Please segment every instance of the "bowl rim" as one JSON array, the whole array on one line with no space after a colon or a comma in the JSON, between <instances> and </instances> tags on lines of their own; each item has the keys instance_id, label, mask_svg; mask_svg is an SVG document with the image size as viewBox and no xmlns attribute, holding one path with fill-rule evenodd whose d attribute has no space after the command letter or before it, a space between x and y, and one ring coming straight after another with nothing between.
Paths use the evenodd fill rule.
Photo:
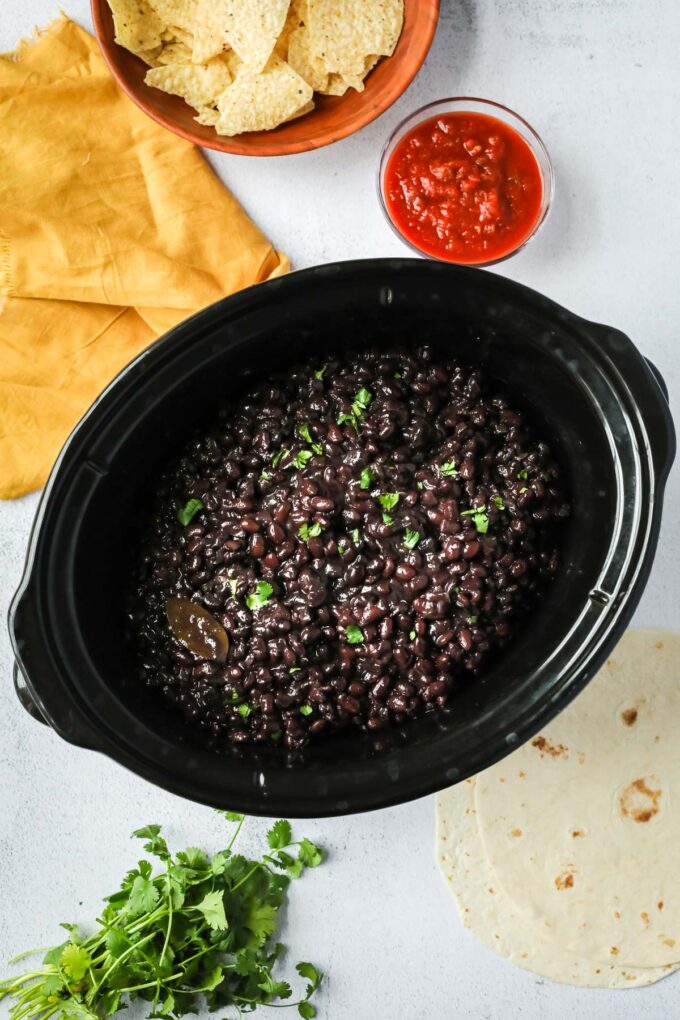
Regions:
<instances>
[{"instance_id":1,"label":"bowl rim","mask_svg":"<svg viewBox=\"0 0 680 1020\"><path fill-rule=\"evenodd\" d=\"M256 132L271 135L273 140L264 142L255 149L238 139L248 137L248 133L231 137L217 135L214 131L208 139L182 127L159 111L131 86L117 63L111 56L117 43L112 41L111 53L104 42L103 10L108 0L90 0L90 5L95 34L102 56L111 74L122 91L151 119L174 134L200 147L232 155L264 157L291 155L319 149L357 133L388 110L408 88L422 68L431 47L439 19L441 0L427 0L431 14L426 20L424 29L418 32L419 58L398 85L391 79L381 102L365 104L364 111L353 123L338 131L330 130L319 136L304 140L285 142L276 141L276 128L269 132ZM422 0L413 0L417 5Z\"/></svg>"},{"instance_id":2,"label":"bowl rim","mask_svg":"<svg viewBox=\"0 0 680 1020\"><path fill-rule=\"evenodd\" d=\"M545 224L553 204L555 189L555 169L548 149L542 137L529 121L510 107L497 101L477 96L463 95L446 97L428 102L405 117L394 127L382 147L379 159L376 180L379 203L384 217L394 234L415 254L428 260L475 268L487 268L502 263L515 256L534 240ZM523 138L532 151L540 172L543 191L539 214L530 231L515 247L500 256L485 260L464 262L445 258L426 251L408 238L399 228L390 214L384 188L385 177L390 158L397 145L408 131L436 115L435 111L443 107L462 107L466 104L477 105L488 116L494 116L512 129ZM527 137L519 131L513 122L517 123L525 130Z\"/></svg>"},{"instance_id":3,"label":"bowl rim","mask_svg":"<svg viewBox=\"0 0 680 1020\"><path fill-rule=\"evenodd\" d=\"M675 451L674 425L658 378L629 338L617 331L580 318L544 296L506 278L467 267L412 259L366 259L310 268L246 290L216 303L175 327L124 368L88 410L67 441L48 480L35 517L23 577L10 607L9 624L14 654L31 697L57 732L70 742L102 752L142 777L178 795L213 806L230 807L253 814L284 813L292 817L327 817L383 808L430 794L485 768L535 734L587 685L628 623L646 584L657 545L665 482ZM264 294L278 302L282 291L300 292L344 276L389 273L397 287L400 272L473 280L478 287L492 287L497 296L527 301L545 310L570 330L581 330L599 364L605 364L612 376L609 381L629 409L643 474L655 499L639 503L634 542L628 548L629 557L621 575L621 593L604 612L594 606L589 643L570 648L570 659L540 699L519 709L512 720L493 720L464 769L452 768L443 754L436 768L423 759L411 760L405 769L398 749L372 759L371 770L382 782L345 790L346 798L338 799L345 774L315 774L313 767L300 772L294 790L284 779L292 773L283 766L270 771L266 790L230 779L226 767L219 792L189 770L168 771L167 758L151 754L132 727L124 732L119 720L135 721L132 712L119 708L114 724L101 705L86 700L67 673L49 629L49 578L54 545L42 526L52 527L69 513L66 486L72 488L74 478L83 466L93 473L106 471L91 454L98 437L130 392L143 390L142 382L182 356L203 333L212 331L215 318L234 320L261 310ZM50 673L55 679L46 704L32 680ZM109 702L122 705L110 691ZM259 771L253 764L253 780Z\"/></svg>"}]
</instances>

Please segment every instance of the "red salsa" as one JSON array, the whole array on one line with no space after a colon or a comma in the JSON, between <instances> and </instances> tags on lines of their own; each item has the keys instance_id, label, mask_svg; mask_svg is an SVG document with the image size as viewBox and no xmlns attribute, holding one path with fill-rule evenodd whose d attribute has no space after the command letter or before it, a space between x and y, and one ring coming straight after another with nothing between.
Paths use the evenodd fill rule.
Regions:
<instances>
[{"instance_id":1,"label":"red salsa","mask_svg":"<svg viewBox=\"0 0 680 1020\"><path fill-rule=\"evenodd\" d=\"M457 112L438 115L417 125L400 140L388 160L383 187L389 215L399 232L422 252L444 260L460 263L481 263L500 259L520 246L532 232L540 216L543 198L543 178L537 159L528 143L510 126L496 118L480 113Z\"/></svg>"}]
</instances>

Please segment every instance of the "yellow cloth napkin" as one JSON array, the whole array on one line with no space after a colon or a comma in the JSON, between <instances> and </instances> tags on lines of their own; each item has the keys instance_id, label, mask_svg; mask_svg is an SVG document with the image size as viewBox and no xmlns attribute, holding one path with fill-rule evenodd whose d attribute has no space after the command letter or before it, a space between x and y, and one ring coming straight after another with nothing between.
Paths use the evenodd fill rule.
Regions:
<instances>
[{"instance_id":1,"label":"yellow cloth napkin","mask_svg":"<svg viewBox=\"0 0 680 1020\"><path fill-rule=\"evenodd\" d=\"M91 35L64 17L12 54L0 55L0 498L14 497L42 486L63 442L86 408L116 373L160 333L206 305L241 288L287 271L289 261L275 250L215 176L197 148L155 124L117 88Z\"/></svg>"}]
</instances>

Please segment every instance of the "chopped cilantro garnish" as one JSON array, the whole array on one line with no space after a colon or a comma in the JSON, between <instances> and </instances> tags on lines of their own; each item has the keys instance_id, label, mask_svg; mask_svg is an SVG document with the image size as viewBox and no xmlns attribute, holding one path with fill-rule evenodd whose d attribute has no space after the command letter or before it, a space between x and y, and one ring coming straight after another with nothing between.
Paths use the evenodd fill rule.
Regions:
<instances>
[{"instance_id":1,"label":"chopped cilantro garnish","mask_svg":"<svg viewBox=\"0 0 680 1020\"><path fill-rule=\"evenodd\" d=\"M529 491L528 487L524 486L519 490L520 494L523 494Z\"/></svg>"},{"instance_id":2,"label":"chopped cilantro garnish","mask_svg":"<svg viewBox=\"0 0 680 1020\"><path fill-rule=\"evenodd\" d=\"M238 586L239 581L235 578L228 578L227 580L231 593L231 597L234 598L236 597Z\"/></svg>"},{"instance_id":3,"label":"chopped cilantro garnish","mask_svg":"<svg viewBox=\"0 0 680 1020\"><path fill-rule=\"evenodd\" d=\"M313 452L319 457L323 452L323 446L318 443L312 443L311 446Z\"/></svg>"},{"instance_id":4,"label":"chopped cilantro garnish","mask_svg":"<svg viewBox=\"0 0 680 1020\"><path fill-rule=\"evenodd\" d=\"M383 524L390 525L394 522L392 521L394 520L392 516L384 512L382 515Z\"/></svg>"},{"instance_id":5,"label":"chopped cilantro garnish","mask_svg":"<svg viewBox=\"0 0 680 1020\"><path fill-rule=\"evenodd\" d=\"M275 470L277 468L283 457L287 456L291 451L288 449L282 449L276 454L272 460L272 466Z\"/></svg>"},{"instance_id":6,"label":"chopped cilantro garnish","mask_svg":"<svg viewBox=\"0 0 680 1020\"><path fill-rule=\"evenodd\" d=\"M312 451L308 450L300 450L295 456L291 462L292 466L298 470L302 470L308 462L312 459L313 455Z\"/></svg>"},{"instance_id":7,"label":"chopped cilantro garnish","mask_svg":"<svg viewBox=\"0 0 680 1020\"><path fill-rule=\"evenodd\" d=\"M367 467L362 470L360 478L360 488L364 490L369 489L376 476L370 467Z\"/></svg>"},{"instance_id":8,"label":"chopped cilantro garnish","mask_svg":"<svg viewBox=\"0 0 680 1020\"><path fill-rule=\"evenodd\" d=\"M419 532L414 530L410 530L406 529L405 534L405 543L406 547L410 550L414 549L420 540L421 536Z\"/></svg>"},{"instance_id":9,"label":"chopped cilantro garnish","mask_svg":"<svg viewBox=\"0 0 680 1020\"><path fill-rule=\"evenodd\" d=\"M365 413L365 411L373 398L371 392L362 387L357 393L351 405L351 412L341 412L337 419L337 424L342 424L346 423L351 424L357 433L359 432L359 424Z\"/></svg>"},{"instance_id":10,"label":"chopped cilantro garnish","mask_svg":"<svg viewBox=\"0 0 680 1020\"><path fill-rule=\"evenodd\" d=\"M294 674L298 672L300 672L301 668L299 667L290 667L288 671L290 675L291 674Z\"/></svg>"},{"instance_id":11,"label":"chopped cilantro garnish","mask_svg":"<svg viewBox=\"0 0 680 1020\"><path fill-rule=\"evenodd\" d=\"M238 692L234 691L233 691L231 695L231 701L234 703L238 703L242 700L241 696Z\"/></svg>"},{"instance_id":12,"label":"chopped cilantro garnish","mask_svg":"<svg viewBox=\"0 0 680 1020\"><path fill-rule=\"evenodd\" d=\"M484 508L472 508L472 509L462 512L461 516L471 516L476 529L480 533L488 533L489 521L488 514Z\"/></svg>"},{"instance_id":13,"label":"chopped cilantro garnish","mask_svg":"<svg viewBox=\"0 0 680 1020\"><path fill-rule=\"evenodd\" d=\"M400 497L398 493L394 492L387 492L389 493L384 493L379 496L379 501L382 507L387 511L394 509L399 501Z\"/></svg>"},{"instance_id":14,"label":"chopped cilantro garnish","mask_svg":"<svg viewBox=\"0 0 680 1020\"><path fill-rule=\"evenodd\" d=\"M439 472L442 477L457 477L459 473L455 466L455 462L451 461L452 462L445 462L439 466Z\"/></svg>"},{"instance_id":15,"label":"chopped cilantro garnish","mask_svg":"<svg viewBox=\"0 0 680 1020\"><path fill-rule=\"evenodd\" d=\"M503 498L499 495L495 495L493 498L495 505L498 510L506 510L505 504Z\"/></svg>"},{"instance_id":16,"label":"chopped cilantro garnish","mask_svg":"<svg viewBox=\"0 0 680 1020\"><path fill-rule=\"evenodd\" d=\"M298 430L299 434L307 443L311 444L313 441L310 433L309 426L306 422L300 426Z\"/></svg>"},{"instance_id":17,"label":"chopped cilantro garnish","mask_svg":"<svg viewBox=\"0 0 680 1020\"><path fill-rule=\"evenodd\" d=\"M307 542L311 538L320 536L323 530L321 524L318 522L314 522L310 525L304 523L299 529L298 534L302 541Z\"/></svg>"},{"instance_id":18,"label":"chopped cilantro garnish","mask_svg":"<svg viewBox=\"0 0 680 1020\"><path fill-rule=\"evenodd\" d=\"M359 531L358 529L354 529L351 533L352 539L354 543L354 544L358 546L360 541L360 536Z\"/></svg>"},{"instance_id":19,"label":"chopped cilantro garnish","mask_svg":"<svg viewBox=\"0 0 680 1020\"><path fill-rule=\"evenodd\" d=\"M200 510L204 509L204 505L200 499L193 498L189 500L177 513L177 517L179 521L183 526L187 526Z\"/></svg>"},{"instance_id":20,"label":"chopped cilantro garnish","mask_svg":"<svg viewBox=\"0 0 680 1020\"><path fill-rule=\"evenodd\" d=\"M469 616L468 621L471 625L475 625L477 623L478 617L475 615L471 615L473 616Z\"/></svg>"},{"instance_id":21,"label":"chopped cilantro garnish","mask_svg":"<svg viewBox=\"0 0 680 1020\"><path fill-rule=\"evenodd\" d=\"M252 713L253 709L250 705L244 703L239 705L237 710L239 714L243 719L248 718L251 713Z\"/></svg>"},{"instance_id":22,"label":"chopped cilantro garnish","mask_svg":"<svg viewBox=\"0 0 680 1020\"><path fill-rule=\"evenodd\" d=\"M412 642L416 639L417 635L415 630L411 630L409 634L409 638Z\"/></svg>"},{"instance_id":23,"label":"chopped cilantro garnish","mask_svg":"<svg viewBox=\"0 0 680 1020\"><path fill-rule=\"evenodd\" d=\"M271 584L262 580L256 581L255 591L246 596L246 605L252 611L258 610L266 605L273 593L273 588Z\"/></svg>"},{"instance_id":24,"label":"chopped cilantro garnish","mask_svg":"<svg viewBox=\"0 0 680 1020\"><path fill-rule=\"evenodd\" d=\"M269 472L265 470L263 470L260 475L259 478L260 481L266 481L270 480L271 476Z\"/></svg>"},{"instance_id":25,"label":"chopped cilantro garnish","mask_svg":"<svg viewBox=\"0 0 680 1020\"><path fill-rule=\"evenodd\" d=\"M402 378L402 373L398 372L395 372L394 374L394 378L399 380L400 379Z\"/></svg>"},{"instance_id":26,"label":"chopped cilantro garnish","mask_svg":"<svg viewBox=\"0 0 680 1020\"><path fill-rule=\"evenodd\" d=\"M309 704L305 704L299 707L299 711L303 716L307 716L311 715L313 711L313 707Z\"/></svg>"},{"instance_id":27,"label":"chopped cilantro garnish","mask_svg":"<svg viewBox=\"0 0 680 1020\"><path fill-rule=\"evenodd\" d=\"M361 408L361 413L363 413L372 401L373 397L369 390L361 388L356 395L352 406L357 414L356 408Z\"/></svg>"},{"instance_id":28,"label":"chopped cilantro garnish","mask_svg":"<svg viewBox=\"0 0 680 1020\"><path fill-rule=\"evenodd\" d=\"M517 478L525 480L528 479L528 473L527 469L522 469L524 470L520 470L517 474Z\"/></svg>"},{"instance_id":29,"label":"chopped cilantro garnish","mask_svg":"<svg viewBox=\"0 0 680 1020\"><path fill-rule=\"evenodd\" d=\"M363 633L359 627L355 625L349 625L346 629L346 639L348 644L353 645L359 644L364 641L364 637Z\"/></svg>"},{"instance_id":30,"label":"chopped cilantro garnish","mask_svg":"<svg viewBox=\"0 0 680 1020\"><path fill-rule=\"evenodd\" d=\"M315 378L320 381L322 380L326 371L326 367L325 366L319 370L316 370L314 373Z\"/></svg>"},{"instance_id":31,"label":"chopped cilantro garnish","mask_svg":"<svg viewBox=\"0 0 680 1020\"><path fill-rule=\"evenodd\" d=\"M347 550L347 546L344 545L344 543L339 543L338 546L338 555L343 556L344 554Z\"/></svg>"},{"instance_id":32,"label":"chopped cilantro garnish","mask_svg":"<svg viewBox=\"0 0 680 1020\"><path fill-rule=\"evenodd\" d=\"M424 483L421 481L417 481L416 484L418 489L421 490L424 488Z\"/></svg>"}]
</instances>

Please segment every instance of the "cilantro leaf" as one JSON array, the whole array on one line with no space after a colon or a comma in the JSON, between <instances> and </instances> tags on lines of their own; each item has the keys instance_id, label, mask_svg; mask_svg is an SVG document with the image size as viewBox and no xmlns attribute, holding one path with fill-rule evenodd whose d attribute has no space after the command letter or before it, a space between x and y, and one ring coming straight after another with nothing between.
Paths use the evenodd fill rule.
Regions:
<instances>
[{"instance_id":1,"label":"cilantro leaf","mask_svg":"<svg viewBox=\"0 0 680 1020\"><path fill-rule=\"evenodd\" d=\"M311 444L313 441L310 432L308 423L305 423L299 427L298 432L301 437L308 443Z\"/></svg>"},{"instance_id":2,"label":"cilantro leaf","mask_svg":"<svg viewBox=\"0 0 680 1020\"><path fill-rule=\"evenodd\" d=\"M62 968L69 978L77 982L81 980L85 975L92 962L90 954L83 946L72 943L67 943L62 952L60 962Z\"/></svg>"},{"instance_id":3,"label":"cilantro leaf","mask_svg":"<svg viewBox=\"0 0 680 1020\"><path fill-rule=\"evenodd\" d=\"M156 905L159 899L159 892L155 885L148 879L139 874L135 879L131 889L127 905L127 913L133 917L141 915L150 912Z\"/></svg>"},{"instance_id":4,"label":"cilantro leaf","mask_svg":"<svg viewBox=\"0 0 680 1020\"><path fill-rule=\"evenodd\" d=\"M166 841L160 834L161 830L159 825L153 824L134 831L132 837L149 840L144 845L144 850L165 861L169 860L169 853Z\"/></svg>"},{"instance_id":5,"label":"cilantro leaf","mask_svg":"<svg viewBox=\"0 0 680 1020\"><path fill-rule=\"evenodd\" d=\"M503 498L499 495L495 495L493 498L496 508L501 511L506 509L505 504Z\"/></svg>"},{"instance_id":6,"label":"cilantro leaf","mask_svg":"<svg viewBox=\"0 0 680 1020\"><path fill-rule=\"evenodd\" d=\"M480 533L488 533L489 519L486 510L483 508L474 508L461 512L461 517L471 516L476 529Z\"/></svg>"},{"instance_id":7,"label":"cilantro leaf","mask_svg":"<svg viewBox=\"0 0 680 1020\"><path fill-rule=\"evenodd\" d=\"M225 913L223 893L216 890L207 893L200 902L196 905L195 909L199 911L213 930L225 930L229 927Z\"/></svg>"},{"instance_id":8,"label":"cilantro leaf","mask_svg":"<svg viewBox=\"0 0 680 1020\"><path fill-rule=\"evenodd\" d=\"M231 598L235 598L237 594L238 586L239 583L237 579L233 578L228 578L227 580L231 593Z\"/></svg>"},{"instance_id":9,"label":"cilantro leaf","mask_svg":"<svg viewBox=\"0 0 680 1020\"><path fill-rule=\"evenodd\" d=\"M524 486L520 488L519 493L522 494L523 494L529 491L528 487Z\"/></svg>"},{"instance_id":10,"label":"cilantro leaf","mask_svg":"<svg viewBox=\"0 0 680 1020\"><path fill-rule=\"evenodd\" d=\"M326 366L325 366L319 370L316 370L314 373L315 378L320 381L323 380L324 375L326 371Z\"/></svg>"},{"instance_id":11,"label":"cilantro leaf","mask_svg":"<svg viewBox=\"0 0 680 1020\"><path fill-rule=\"evenodd\" d=\"M299 712L304 716L310 716L313 712L313 708L310 704L305 704L299 707Z\"/></svg>"},{"instance_id":12,"label":"cilantro leaf","mask_svg":"<svg viewBox=\"0 0 680 1020\"><path fill-rule=\"evenodd\" d=\"M362 470L360 478L360 487L363 491L369 489L376 476L371 467L367 467Z\"/></svg>"},{"instance_id":13,"label":"cilantro leaf","mask_svg":"<svg viewBox=\"0 0 680 1020\"><path fill-rule=\"evenodd\" d=\"M178 520L183 526L187 526L196 515L198 513L205 507L201 499L193 498L188 500L184 507L178 510L177 515Z\"/></svg>"},{"instance_id":14,"label":"cilantro leaf","mask_svg":"<svg viewBox=\"0 0 680 1020\"><path fill-rule=\"evenodd\" d=\"M389 511L395 508L400 498L399 493L393 492L387 492L389 493L384 493L379 496L379 501L384 510Z\"/></svg>"},{"instance_id":15,"label":"cilantro leaf","mask_svg":"<svg viewBox=\"0 0 680 1020\"><path fill-rule=\"evenodd\" d=\"M267 835L268 844L273 849L281 849L289 845L292 841L292 831L290 823L282 819L275 822L273 826L269 831Z\"/></svg>"},{"instance_id":16,"label":"cilantro leaf","mask_svg":"<svg viewBox=\"0 0 680 1020\"><path fill-rule=\"evenodd\" d=\"M305 1020L313 1020L316 1016L316 1009L309 1001L303 1000L298 1005L298 1010L299 1016Z\"/></svg>"},{"instance_id":17,"label":"cilantro leaf","mask_svg":"<svg viewBox=\"0 0 680 1020\"><path fill-rule=\"evenodd\" d=\"M453 461L445 462L439 465L439 473L441 477L457 477L459 473Z\"/></svg>"},{"instance_id":18,"label":"cilantro leaf","mask_svg":"<svg viewBox=\"0 0 680 1020\"><path fill-rule=\"evenodd\" d=\"M352 625L347 626L345 631L347 643L351 645L361 644L364 640L364 636L362 630L357 626L352 624Z\"/></svg>"},{"instance_id":19,"label":"cilantro leaf","mask_svg":"<svg viewBox=\"0 0 680 1020\"><path fill-rule=\"evenodd\" d=\"M256 582L255 591L246 596L246 605L252 611L259 610L267 604L273 592L273 586L268 582L261 580Z\"/></svg>"},{"instance_id":20,"label":"cilantro leaf","mask_svg":"<svg viewBox=\"0 0 680 1020\"><path fill-rule=\"evenodd\" d=\"M51 996L56 995L64 989L64 980L56 973L45 978L42 984L42 993L46 996Z\"/></svg>"},{"instance_id":21,"label":"cilantro leaf","mask_svg":"<svg viewBox=\"0 0 680 1020\"><path fill-rule=\"evenodd\" d=\"M394 519L392 516L386 513L383 513L382 516L383 523L387 525L391 525L393 523Z\"/></svg>"},{"instance_id":22,"label":"cilantro leaf","mask_svg":"<svg viewBox=\"0 0 680 1020\"><path fill-rule=\"evenodd\" d=\"M296 969L301 978L302 977L310 982L306 989L306 998L312 995L315 990L317 990L321 982L322 976L318 970L310 963L306 962L301 962L296 965Z\"/></svg>"},{"instance_id":23,"label":"cilantro leaf","mask_svg":"<svg viewBox=\"0 0 680 1020\"><path fill-rule=\"evenodd\" d=\"M527 469L523 469L518 472L517 473L517 478L520 479L524 480L528 479L528 471Z\"/></svg>"},{"instance_id":24,"label":"cilantro leaf","mask_svg":"<svg viewBox=\"0 0 680 1020\"><path fill-rule=\"evenodd\" d=\"M312 459L313 455L312 451L304 449L298 452L290 464L298 470L303 470L307 463Z\"/></svg>"},{"instance_id":25,"label":"cilantro leaf","mask_svg":"<svg viewBox=\"0 0 680 1020\"><path fill-rule=\"evenodd\" d=\"M277 908L267 903L260 902L256 904L251 905L244 923L245 927L252 932L256 939L262 944L274 931L276 926Z\"/></svg>"},{"instance_id":26,"label":"cilantro leaf","mask_svg":"<svg viewBox=\"0 0 680 1020\"><path fill-rule=\"evenodd\" d=\"M319 522L315 522L310 525L306 524L301 525L298 531L298 535L305 543L312 537L317 537L321 535L323 529Z\"/></svg>"},{"instance_id":27,"label":"cilantro leaf","mask_svg":"<svg viewBox=\"0 0 680 1020\"><path fill-rule=\"evenodd\" d=\"M418 531L406 529L405 534L405 543L406 547L410 550L414 549L422 537Z\"/></svg>"},{"instance_id":28,"label":"cilantro leaf","mask_svg":"<svg viewBox=\"0 0 680 1020\"><path fill-rule=\"evenodd\" d=\"M318 866L322 863L323 857L321 850L308 839L304 838L299 845L298 857L305 867L314 868Z\"/></svg>"},{"instance_id":29,"label":"cilantro leaf","mask_svg":"<svg viewBox=\"0 0 680 1020\"><path fill-rule=\"evenodd\" d=\"M360 540L360 534L358 529L354 529L351 533L352 539L354 544L358 547Z\"/></svg>"},{"instance_id":30,"label":"cilantro leaf","mask_svg":"<svg viewBox=\"0 0 680 1020\"><path fill-rule=\"evenodd\" d=\"M416 640L417 634L415 630L411 630L409 633L409 639L412 641Z\"/></svg>"},{"instance_id":31,"label":"cilantro leaf","mask_svg":"<svg viewBox=\"0 0 680 1020\"><path fill-rule=\"evenodd\" d=\"M272 460L272 466L275 470L278 467L283 458L290 454L290 449L282 449L276 453Z\"/></svg>"},{"instance_id":32,"label":"cilantro leaf","mask_svg":"<svg viewBox=\"0 0 680 1020\"><path fill-rule=\"evenodd\" d=\"M259 480L262 481L266 481L270 480L272 476L271 475L268 471L264 470L260 473Z\"/></svg>"},{"instance_id":33,"label":"cilantro leaf","mask_svg":"<svg viewBox=\"0 0 680 1020\"><path fill-rule=\"evenodd\" d=\"M367 409L373 398L371 392L365 388L361 388L356 395L353 402L353 408L358 407L362 413Z\"/></svg>"},{"instance_id":34,"label":"cilantro leaf","mask_svg":"<svg viewBox=\"0 0 680 1020\"><path fill-rule=\"evenodd\" d=\"M249 717L253 710L253 708L248 704L244 703L239 705L237 710L239 715L244 719Z\"/></svg>"}]
</instances>

